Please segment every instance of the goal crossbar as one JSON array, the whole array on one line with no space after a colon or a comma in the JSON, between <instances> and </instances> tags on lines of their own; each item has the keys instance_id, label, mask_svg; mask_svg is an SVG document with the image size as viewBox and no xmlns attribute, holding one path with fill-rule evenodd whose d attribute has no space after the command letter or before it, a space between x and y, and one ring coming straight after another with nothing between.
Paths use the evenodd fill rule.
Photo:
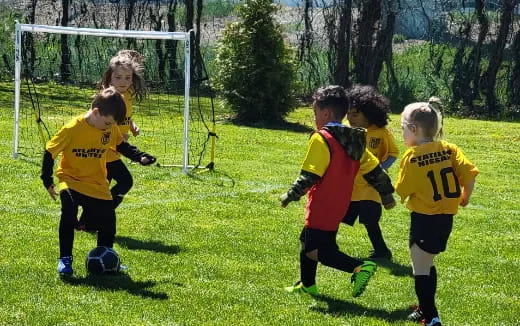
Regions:
<instances>
[{"instance_id":1,"label":"goal crossbar","mask_svg":"<svg viewBox=\"0 0 520 326\"><path fill-rule=\"evenodd\" d=\"M109 37L125 38L146 39L176 40L184 42L184 71L185 75L184 92L183 150L182 169L182 173L188 173L188 154L189 132L190 104L189 100L190 94L190 78L191 74L190 70L191 56L191 30L187 32L171 32L149 31L127 30L118 30L87 28L83 28L56 26L29 24L22 24L16 21L15 40L15 95L14 104L13 159L18 157L20 115L20 98L21 76L22 50L22 32L36 33L39 32L57 34L80 35L88 36Z\"/></svg>"}]
</instances>

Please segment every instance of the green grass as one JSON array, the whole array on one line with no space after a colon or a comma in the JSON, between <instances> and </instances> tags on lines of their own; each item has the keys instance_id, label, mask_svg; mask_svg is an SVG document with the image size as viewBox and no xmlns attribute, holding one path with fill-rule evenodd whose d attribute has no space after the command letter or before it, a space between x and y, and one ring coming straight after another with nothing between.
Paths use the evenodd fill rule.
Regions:
<instances>
[{"instance_id":1,"label":"green grass","mask_svg":"<svg viewBox=\"0 0 520 326\"><path fill-rule=\"evenodd\" d=\"M115 247L129 269L128 276L86 277L83 260L88 251L95 246L95 237L85 233L75 233L75 277L64 281L57 276L59 203L51 201L39 179L39 159L11 159L12 108L4 100L0 114L0 125L4 131L0 137L0 177L3 181L0 211L2 250L0 257L0 325L412 325L405 320L409 305L416 302L407 246L409 215L403 205L383 213L382 226L385 237L394 254L393 262L380 267L363 296L353 299L348 275L323 266L318 269L318 285L323 296L317 299L287 294L282 289L298 279L299 233L303 224L304 200L290 204L285 210L279 207L278 196L286 191L298 174L308 136L306 132L238 126L220 122L217 127L218 136L215 171L186 176L176 169L129 165L135 180L134 187L118 210L118 232ZM520 321L519 273L520 187L520 124L447 118L445 125L447 139L459 145L481 170L470 205L460 210L446 251L435 260L439 275L437 305L445 325L518 325ZM357 223L354 228L341 226L337 242L347 254L364 257L371 248L364 228ZM308 109L298 109L289 116L289 122L312 125L312 112ZM397 116L393 116L392 127L401 150L403 150ZM394 165L390 173L395 178L398 168ZM145 149L154 153L153 143ZM0 98L8 98L8 93L0 93Z\"/></svg>"}]
</instances>

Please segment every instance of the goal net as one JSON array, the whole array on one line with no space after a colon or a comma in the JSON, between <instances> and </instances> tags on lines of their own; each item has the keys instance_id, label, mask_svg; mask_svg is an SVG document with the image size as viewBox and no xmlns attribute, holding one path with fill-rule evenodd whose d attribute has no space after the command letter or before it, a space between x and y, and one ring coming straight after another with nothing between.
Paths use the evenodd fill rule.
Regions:
<instances>
[{"instance_id":1,"label":"goal net","mask_svg":"<svg viewBox=\"0 0 520 326\"><path fill-rule=\"evenodd\" d=\"M140 101L133 100L133 119L140 129L140 136L130 137L129 142L156 156L161 166L180 166L185 174L191 168L213 168L215 136L213 103L210 91L202 85L203 76L191 76L190 65L190 33L98 29L22 24L17 24L15 44L15 108L13 142L13 157L25 157L32 158L41 156L46 142L69 120L87 111L102 75L108 67L109 60L121 49L133 49L145 56L144 71L148 95Z\"/></svg>"}]
</instances>

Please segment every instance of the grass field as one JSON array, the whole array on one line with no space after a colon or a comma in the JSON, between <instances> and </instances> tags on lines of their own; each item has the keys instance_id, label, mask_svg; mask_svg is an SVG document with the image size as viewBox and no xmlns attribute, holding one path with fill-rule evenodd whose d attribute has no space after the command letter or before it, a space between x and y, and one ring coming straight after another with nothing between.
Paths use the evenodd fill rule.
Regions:
<instances>
[{"instance_id":1,"label":"grass field","mask_svg":"<svg viewBox=\"0 0 520 326\"><path fill-rule=\"evenodd\" d=\"M406 321L408 306L416 302L407 247L409 216L403 204L383 214L382 226L385 237L394 254L393 262L381 265L363 296L354 300L351 295L350 275L322 266L318 268L318 282L322 296L315 298L287 294L282 289L298 279L298 236L303 224L304 200L291 204L285 209L280 208L278 196L286 191L298 174L308 135L302 128L253 128L219 122L215 171L186 176L176 169L129 165L135 180L135 186L118 210L118 231L115 248L129 269L127 275L87 278L83 262L86 253L95 246L95 237L86 233L76 233L74 275L72 279L62 279L57 275L59 203L50 200L39 178L39 160L12 159L12 109L5 100L0 111L0 126L4 132L0 136L0 177L3 182L0 202L2 250L0 256L0 325L414 325ZM520 251L518 242L520 229L520 123L450 119L445 122L446 138L460 146L481 171L470 206L459 210L447 250L435 260L439 277L437 303L444 325L520 325ZM365 257L371 248L364 228L357 223L354 228L341 226L337 242L346 253L359 257ZM312 124L311 110L302 108L288 116L292 126ZM397 116L393 116L392 127L401 150L403 150ZM394 179L398 170L395 165L390 172ZM0 98L8 99L9 94L0 94ZM152 154L155 148L145 148Z\"/></svg>"}]
</instances>

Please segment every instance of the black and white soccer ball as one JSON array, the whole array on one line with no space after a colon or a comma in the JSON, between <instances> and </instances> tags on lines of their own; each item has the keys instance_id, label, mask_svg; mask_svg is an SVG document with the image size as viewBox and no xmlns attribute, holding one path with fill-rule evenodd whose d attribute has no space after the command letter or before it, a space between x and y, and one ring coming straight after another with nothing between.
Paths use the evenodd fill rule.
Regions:
<instances>
[{"instance_id":1,"label":"black and white soccer ball","mask_svg":"<svg viewBox=\"0 0 520 326\"><path fill-rule=\"evenodd\" d=\"M106 247L102 246L98 246L90 251L87 256L85 262L88 273L100 275L110 273L117 273L120 269L120 260L119 256L113 248Z\"/></svg>"}]
</instances>

